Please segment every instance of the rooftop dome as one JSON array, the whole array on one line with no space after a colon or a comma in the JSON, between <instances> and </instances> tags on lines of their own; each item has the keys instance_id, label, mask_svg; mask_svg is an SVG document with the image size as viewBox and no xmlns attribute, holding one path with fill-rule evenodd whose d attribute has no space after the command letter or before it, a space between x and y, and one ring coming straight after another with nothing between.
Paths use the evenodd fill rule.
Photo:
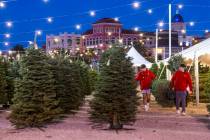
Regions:
<instances>
[{"instance_id":1,"label":"rooftop dome","mask_svg":"<svg viewBox=\"0 0 210 140\"><path fill-rule=\"evenodd\" d=\"M173 19L172 17L172 22L175 23L184 23L184 20L181 14L180 15L178 11L177 10L176 15L174 15Z\"/></svg>"},{"instance_id":2,"label":"rooftop dome","mask_svg":"<svg viewBox=\"0 0 210 140\"><path fill-rule=\"evenodd\" d=\"M116 19L108 18L104 18L100 19L93 24L106 23L113 23L122 24L120 22L115 20Z\"/></svg>"}]
</instances>

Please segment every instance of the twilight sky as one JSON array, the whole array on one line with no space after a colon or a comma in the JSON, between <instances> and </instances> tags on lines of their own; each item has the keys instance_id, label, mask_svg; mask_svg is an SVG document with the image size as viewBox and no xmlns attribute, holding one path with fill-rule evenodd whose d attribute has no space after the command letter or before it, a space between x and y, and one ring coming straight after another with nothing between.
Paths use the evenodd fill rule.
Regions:
<instances>
[{"instance_id":1,"label":"twilight sky","mask_svg":"<svg viewBox=\"0 0 210 140\"><path fill-rule=\"evenodd\" d=\"M125 28L130 28L139 27L140 30L145 31L154 31L157 26L156 24L160 21L168 22L168 9L167 5L171 2L173 2L173 14L177 13L176 12L176 4L182 4L185 6L180 11L184 18L185 22L194 22L194 26L187 25L187 34L192 35L203 35L205 30L210 29L210 0L142 0L138 0L141 4L140 9L134 9L131 4L136 0L49 0L49 3L44 3L43 0L6 0L6 7L0 10L0 50L7 50L16 44L22 44L27 46L27 41L33 40L35 30L43 30L43 35L38 37L39 44L44 44L45 42L46 34L58 34L62 32L75 33L82 33L87 29L91 28L91 23L95 22L98 19L105 17L121 17L120 20L123 24ZM6 27L5 24L6 21L12 21L14 25L10 28ZM88 13L92 10L96 10L96 17L91 17ZM48 17L54 17L53 22L49 24L46 19ZM81 30L76 30L75 25L80 23L81 27ZM10 33L12 38L5 38L5 33ZM147 9L153 9L153 14L148 14ZM9 46L5 46L5 42L9 42ZM163 27L167 28L167 24Z\"/></svg>"}]
</instances>

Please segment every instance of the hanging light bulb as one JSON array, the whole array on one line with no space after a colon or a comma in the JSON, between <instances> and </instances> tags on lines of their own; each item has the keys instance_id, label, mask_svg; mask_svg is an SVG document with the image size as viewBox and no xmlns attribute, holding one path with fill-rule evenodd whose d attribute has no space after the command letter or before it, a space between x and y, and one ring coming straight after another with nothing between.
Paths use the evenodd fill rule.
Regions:
<instances>
[{"instance_id":1,"label":"hanging light bulb","mask_svg":"<svg viewBox=\"0 0 210 140\"><path fill-rule=\"evenodd\" d=\"M164 25L164 22L162 20L161 23L160 21L158 25L161 27L165 26Z\"/></svg>"},{"instance_id":2,"label":"hanging light bulb","mask_svg":"<svg viewBox=\"0 0 210 140\"><path fill-rule=\"evenodd\" d=\"M8 32L6 35L5 33L5 38L10 38L11 36Z\"/></svg>"},{"instance_id":3,"label":"hanging light bulb","mask_svg":"<svg viewBox=\"0 0 210 140\"><path fill-rule=\"evenodd\" d=\"M136 2L138 1L134 2L133 3L132 5L134 9L138 9L140 6L140 2Z\"/></svg>"},{"instance_id":4,"label":"hanging light bulb","mask_svg":"<svg viewBox=\"0 0 210 140\"><path fill-rule=\"evenodd\" d=\"M76 27L77 30L80 30L81 29L81 25L77 24Z\"/></svg>"},{"instance_id":5,"label":"hanging light bulb","mask_svg":"<svg viewBox=\"0 0 210 140\"><path fill-rule=\"evenodd\" d=\"M153 13L153 10L152 9L148 9L148 13L151 14Z\"/></svg>"},{"instance_id":6,"label":"hanging light bulb","mask_svg":"<svg viewBox=\"0 0 210 140\"><path fill-rule=\"evenodd\" d=\"M191 25L189 26L194 26L195 23L193 22L188 23Z\"/></svg>"},{"instance_id":7,"label":"hanging light bulb","mask_svg":"<svg viewBox=\"0 0 210 140\"><path fill-rule=\"evenodd\" d=\"M181 5L180 3L178 6L179 9L182 9L183 7L182 3Z\"/></svg>"},{"instance_id":8,"label":"hanging light bulb","mask_svg":"<svg viewBox=\"0 0 210 140\"><path fill-rule=\"evenodd\" d=\"M5 7L5 3L4 2L0 2L0 8L4 8Z\"/></svg>"},{"instance_id":9,"label":"hanging light bulb","mask_svg":"<svg viewBox=\"0 0 210 140\"><path fill-rule=\"evenodd\" d=\"M10 28L14 25L13 24L11 21L7 21L6 24L7 27Z\"/></svg>"},{"instance_id":10,"label":"hanging light bulb","mask_svg":"<svg viewBox=\"0 0 210 140\"><path fill-rule=\"evenodd\" d=\"M52 23L53 22L53 18L52 17L48 17L47 20L48 23Z\"/></svg>"},{"instance_id":11,"label":"hanging light bulb","mask_svg":"<svg viewBox=\"0 0 210 140\"><path fill-rule=\"evenodd\" d=\"M90 16L94 17L96 15L95 11L90 11L90 14L89 12Z\"/></svg>"}]
</instances>

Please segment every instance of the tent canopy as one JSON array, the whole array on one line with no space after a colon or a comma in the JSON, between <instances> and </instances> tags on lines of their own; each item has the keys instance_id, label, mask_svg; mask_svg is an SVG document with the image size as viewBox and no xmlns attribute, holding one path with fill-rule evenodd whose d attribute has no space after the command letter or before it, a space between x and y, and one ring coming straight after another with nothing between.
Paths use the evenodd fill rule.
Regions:
<instances>
[{"instance_id":1,"label":"tent canopy","mask_svg":"<svg viewBox=\"0 0 210 140\"><path fill-rule=\"evenodd\" d=\"M178 54L180 54L185 58L190 59L194 59L195 55L198 57L199 57L206 54L210 53L210 38L208 39L207 39L187 49L186 49L180 53Z\"/></svg>"},{"instance_id":2,"label":"tent canopy","mask_svg":"<svg viewBox=\"0 0 210 140\"><path fill-rule=\"evenodd\" d=\"M208 39L207 39L187 49L186 49L179 53L175 54L176 55L182 55L182 57L186 59L190 59L194 60L195 56L198 57L199 57L206 54L210 54L210 38ZM169 58L162 60L161 62L167 63L169 60Z\"/></svg>"},{"instance_id":3,"label":"tent canopy","mask_svg":"<svg viewBox=\"0 0 210 140\"><path fill-rule=\"evenodd\" d=\"M140 55L134 47L133 47L128 51L127 56L128 57L134 58L132 59L132 63L135 65L133 66L142 66L140 65L144 64L148 67L151 67L152 63L148 61L142 56Z\"/></svg>"}]
</instances>

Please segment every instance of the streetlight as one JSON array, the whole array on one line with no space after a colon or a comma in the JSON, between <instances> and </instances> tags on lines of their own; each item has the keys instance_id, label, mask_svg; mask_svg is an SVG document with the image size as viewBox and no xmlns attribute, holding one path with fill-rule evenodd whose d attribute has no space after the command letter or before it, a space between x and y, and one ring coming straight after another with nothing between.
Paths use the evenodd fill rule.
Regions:
<instances>
[{"instance_id":1,"label":"streetlight","mask_svg":"<svg viewBox=\"0 0 210 140\"><path fill-rule=\"evenodd\" d=\"M37 36L41 36L42 35L42 31L40 30L36 30L35 32L34 41L34 45L35 49L38 49L37 40Z\"/></svg>"}]
</instances>

